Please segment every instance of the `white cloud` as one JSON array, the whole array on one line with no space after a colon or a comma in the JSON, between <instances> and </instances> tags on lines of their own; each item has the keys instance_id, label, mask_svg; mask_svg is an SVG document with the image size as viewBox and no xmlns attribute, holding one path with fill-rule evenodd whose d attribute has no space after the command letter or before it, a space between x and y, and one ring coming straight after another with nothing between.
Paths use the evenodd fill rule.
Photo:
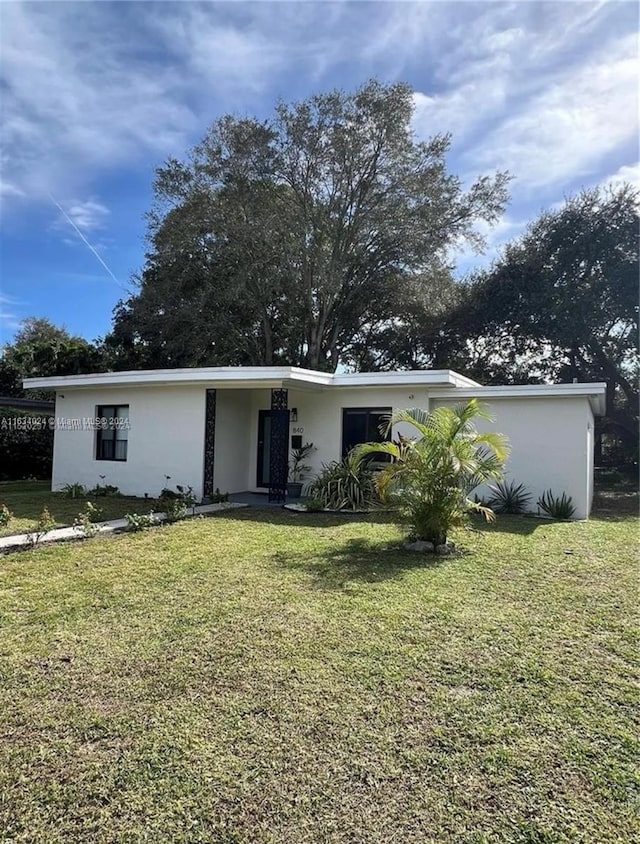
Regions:
<instances>
[{"instance_id":1,"label":"white cloud","mask_svg":"<svg viewBox=\"0 0 640 844\"><path fill-rule=\"evenodd\" d=\"M483 252L479 254L466 245L452 251L451 260L455 262L459 272L463 273L471 269L477 269L489 266L500 254L503 247L520 236L524 231L528 223L527 219L515 219L508 214L504 214L496 223L492 225L483 221L479 222L476 227L477 232L485 239L486 246Z\"/></svg>"},{"instance_id":2,"label":"white cloud","mask_svg":"<svg viewBox=\"0 0 640 844\"><path fill-rule=\"evenodd\" d=\"M165 44L168 55L178 59L187 74L208 86L210 91L220 92L224 87L228 93L242 91L261 91L273 74L287 62L287 55L275 38L270 40L263 32L254 28L240 28L232 22L222 21L215 8L190 4L179 4L175 13L167 13L166 8L160 7L161 14L152 18L150 24Z\"/></svg>"},{"instance_id":3,"label":"white cloud","mask_svg":"<svg viewBox=\"0 0 640 844\"><path fill-rule=\"evenodd\" d=\"M108 16L109 10L101 4L26 4L3 4L2 19L3 144L5 173L11 173L12 194L18 192L40 199L48 193L69 195L86 188L86 174L136 162L146 167L151 154L151 167L168 153L182 148L197 122L184 94L186 78L175 65L164 61L162 51L152 58L144 54L145 39L139 27L128 27L128 16L136 4L118 4L118 16Z\"/></svg>"},{"instance_id":4,"label":"white cloud","mask_svg":"<svg viewBox=\"0 0 640 844\"><path fill-rule=\"evenodd\" d=\"M352 87L373 74L386 81L401 78L420 81L414 126L421 137L445 130L454 133L454 150L465 179L480 169L510 168L519 179L514 188L531 190L570 175L586 173L634 129L620 114L636 111L630 89L637 80L635 45L622 39L621 31L629 31L624 4L572 3L226 4L167 3L75 4L3 3L2 51L4 182L0 182L6 201L21 197L86 196L96 175L123 165L144 168L150 180L154 166L170 154L182 155L222 110L268 113L277 94L299 96L337 84ZM97 218L84 207L77 218L91 229Z\"/></svg>"},{"instance_id":5,"label":"white cloud","mask_svg":"<svg viewBox=\"0 0 640 844\"><path fill-rule=\"evenodd\" d=\"M360 58L373 59L398 66L404 63L417 47L423 48L425 39L438 28L443 20L443 10L428 3L401 3L382 6L382 16L375 16L375 6L370 20L365 19L360 21L360 32L367 32L360 49Z\"/></svg>"},{"instance_id":6,"label":"white cloud","mask_svg":"<svg viewBox=\"0 0 640 844\"><path fill-rule=\"evenodd\" d=\"M467 139L473 134L480 119L480 110L484 121L491 114L504 108L506 93L503 80L497 77L491 85L483 85L480 79L466 83L444 95L429 96L419 92L414 93L414 110L413 126L418 135L423 138L439 133L451 133L455 144L459 144ZM482 110L474 108L474 103L482 103Z\"/></svg>"},{"instance_id":7,"label":"white cloud","mask_svg":"<svg viewBox=\"0 0 640 844\"><path fill-rule=\"evenodd\" d=\"M516 7L492 4L481 13L455 23L443 35L442 55L434 74L434 89L415 92L414 130L422 138L439 131L452 131L454 148L464 168L464 180L468 182L480 170L509 169L515 177L512 189L528 196L533 190L568 186L577 179L587 177L602 164L602 160L635 137L637 130L638 100L637 38L623 15L624 7L619 4L552 4L536 5L524 3Z\"/></svg>"},{"instance_id":8,"label":"white cloud","mask_svg":"<svg viewBox=\"0 0 640 844\"><path fill-rule=\"evenodd\" d=\"M341 45L348 50L348 39L332 38L321 27L328 21L335 26L342 13L327 6L301 5L159 3L80 4L15 2L3 4L0 48L2 57L4 173L11 175L4 193L41 199L50 192L57 196L79 195L88 189L90 176L124 165L146 167L151 180L153 168L171 154L181 156L222 109L236 111L261 104L261 95L275 79L286 79L296 63L312 74L325 67L325 55L335 56L331 49ZM314 35L305 39L307 26Z\"/></svg>"},{"instance_id":9,"label":"white cloud","mask_svg":"<svg viewBox=\"0 0 640 844\"><path fill-rule=\"evenodd\" d=\"M638 80L636 41L634 37L621 40L614 51L608 50L588 64L561 76L543 92L530 99L518 113L505 119L483 139L482 146L471 157L479 166L509 169L515 176L514 190L566 184L570 180L588 176L603 158L637 136Z\"/></svg>"},{"instance_id":10,"label":"white cloud","mask_svg":"<svg viewBox=\"0 0 640 844\"><path fill-rule=\"evenodd\" d=\"M0 292L0 309L4 307L5 305L12 304L16 302L15 298L7 295Z\"/></svg>"},{"instance_id":11,"label":"white cloud","mask_svg":"<svg viewBox=\"0 0 640 844\"><path fill-rule=\"evenodd\" d=\"M93 231L104 228L106 220L110 212L108 208L101 203L95 200L90 199L85 201L75 200L60 203L64 209L67 216L79 229L85 232ZM61 215L57 222L57 227L68 228L68 221Z\"/></svg>"},{"instance_id":12,"label":"white cloud","mask_svg":"<svg viewBox=\"0 0 640 844\"><path fill-rule=\"evenodd\" d=\"M24 197L24 192L20 188L10 182L0 179L0 196L9 197Z\"/></svg>"},{"instance_id":13,"label":"white cloud","mask_svg":"<svg viewBox=\"0 0 640 844\"><path fill-rule=\"evenodd\" d=\"M262 105L261 95L276 78L289 81L292 67L300 65L300 76L322 72L341 47L343 57L348 49L348 35L331 38L324 26L337 26L343 13L341 7L298 5L161 3L77 4L3 3L0 41L3 120L3 165L5 198L83 195L97 174L125 165L144 167L150 181L154 167L171 154L181 156L221 110L236 111Z\"/></svg>"},{"instance_id":14,"label":"white cloud","mask_svg":"<svg viewBox=\"0 0 640 844\"><path fill-rule=\"evenodd\" d=\"M519 27L513 27L494 32L489 35L486 40L486 46L490 52L500 52L506 49L511 49L517 45L521 45L525 37L525 32L523 28Z\"/></svg>"},{"instance_id":15,"label":"white cloud","mask_svg":"<svg viewBox=\"0 0 640 844\"><path fill-rule=\"evenodd\" d=\"M640 163L636 163L632 165L623 165L611 176L603 180L603 184L608 184L614 187L620 186L625 183L630 184L640 191Z\"/></svg>"},{"instance_id":16,"label":"white cloud","mask_svg":"<svg viewBox=\"0 0 640 844\"><path fill-rule=\"evenodd\" d=\"M23 303L16 298L0 292L0 348L2 344L2 336L6 330L12 333L20 326L21 318L15 313L15 309Z\"/></svg>"}]
</instances>

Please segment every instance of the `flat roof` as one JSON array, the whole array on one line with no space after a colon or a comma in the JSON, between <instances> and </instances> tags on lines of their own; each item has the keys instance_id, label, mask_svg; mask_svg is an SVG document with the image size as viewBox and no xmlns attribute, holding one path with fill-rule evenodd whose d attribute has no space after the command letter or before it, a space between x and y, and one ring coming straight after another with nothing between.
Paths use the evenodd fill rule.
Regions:
<instances>
[{"instance_id":1,"label":"flat roof","mask_svg":"<svg viewBox=\"0 0 640 844\"><path fill-rule=\"evenodd\" d=\"M606 383L584 383L484 386L452 370L413 370L378 372L328 373L295 367L201 367L189 368L127 371L23 379L25 389L41 389L58 390L65 389L199 385L211 388L292 388L312 390L321 390L329 388L380 387L428 387L431 397L463 399L476 397L480 399L587 397L595 414L604 415Z\"/></svg>"},{"instance_id":2,"label":"flat roof","mask_svg":"<svg viewBox=\"0 0 640 844\"><path fill-rule=\"evenodd\" d=\"M483 401L513 398L560 398L583 397L589 400L594 414L600 416L605 415L605 406L606 382L583 383L577 383L518 385L497 385L481 386L474 388L465 387L456 389L454 393L447 392L437 389L431 390L429 394L431 398L445 398L466 399L477 398Z\"/></svg>"},{"instance_id":3,"label":"flat roof","mask_svg":"<svg viewBox=\"0 0 640 844\"><path fill-rule=\"evenodd\" d=\"M26 389L61 389L89 387L142 386L200 384L212 387L257 387L284 386L308 388L381 386L435 386L450 388L479 386L476 382L451 370L416 370L364 373L328 373L295 367L202 367L173 369L141 370L33 378L24 379L23 384Z\"/></svg>"}]
</instances>

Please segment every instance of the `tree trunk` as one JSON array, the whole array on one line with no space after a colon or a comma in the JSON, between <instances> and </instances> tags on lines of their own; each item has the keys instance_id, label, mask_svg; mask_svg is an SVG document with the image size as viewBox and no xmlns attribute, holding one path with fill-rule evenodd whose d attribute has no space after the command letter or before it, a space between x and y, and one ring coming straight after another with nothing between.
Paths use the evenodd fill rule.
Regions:
<instances>
[{"instance_id":1,"label":"tree trunk","mask_svg":"<svg viewBox=\"0 0 640 844\"><path fill-rule=\"evenodd\" d=\"M264 366L270 366L273 364L273 336L269 318L267 313L264 311L262 319L264 335Z\"/></svg>"}]
</instances>

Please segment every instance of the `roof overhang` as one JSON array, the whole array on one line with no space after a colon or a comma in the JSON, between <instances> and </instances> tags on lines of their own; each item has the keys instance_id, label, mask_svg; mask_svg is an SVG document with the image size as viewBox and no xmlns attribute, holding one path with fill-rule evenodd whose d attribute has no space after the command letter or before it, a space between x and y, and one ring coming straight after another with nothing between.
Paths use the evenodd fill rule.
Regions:
<instances>
[{"instance_id":1,"label":"roof overhang","mask_svg":"<svg viewBox=\"0 0 640 844\"><path fill-rule=\"evenodd\" d=\"M0 396L0 407L5 407L13 409L31 410L36 411L53 412L55 408L55 402L51 401Z\"/></svg>"},{"instance_id":2,"label":"roof overhang","mask_svg":"<svg viewBox=\"0 0 640 844\"><path fill-rule=\"evenodd\" d=\"M605 405L606 383L602 382L588 383L492 386L481 386L474 388L466 388L456 389L454 394L436 389L429 392L431 398L447 398L466 399L477 398L482 401L517 398L587 398L595 415L601 416L605 414Z\"/></svg>"},{"instance_id":3,"label":"roof overhang","mask_svg":"<svg viewBox=\"0 0 640 844\"><path fill-rule=\"evenodd\" d=\"M476 397L482 400L520 398L584 397L589 399L594 414L603 415L605 411L605 383L585 383L500 386L484 386L451 370L417 370L365 373L328 373L294 367L205 367L191 368L113 372L23 379L25 389L61 390L65 389L140 388L159 386L186 386L201 385L206 388L221 389L282 388L312 390L321 390L329 388L400 387L417 389L428 388L430 396L463 399Z\"/></svg>"},{"instance_id":4,"label":"roof overhang","mask_svg":"<svg viewBox=\"0 0 640 844\"><path fill-rule=\"evenodd\" d=\"M279 388L322 389L330 387L437 387L445 389L478 386L476 382L450 370L423 370L365 373L327 373L294 367L208 367L175 369L130 371L35 378L24 379L23 384L26 389L44 389L53 390L79 388L174 386L199 384L211 388Z\"/></svg>"}]
</instances>

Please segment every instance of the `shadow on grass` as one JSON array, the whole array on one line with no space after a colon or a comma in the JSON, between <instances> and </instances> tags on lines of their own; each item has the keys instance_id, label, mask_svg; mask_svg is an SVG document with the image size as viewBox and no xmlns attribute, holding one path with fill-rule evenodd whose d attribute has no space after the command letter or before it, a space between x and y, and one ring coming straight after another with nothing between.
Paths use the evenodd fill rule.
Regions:
<instances>
[{"instance_id":1,"label":"shadow on grass","mask_svg":"<svg viewBox=\"0 0 640 844\"><path fill-rule=\"evenodd\" d=\"M330 528L352 523L394 524L402 527L397 514L380 510L366 514L348 513L316 513L296 512L280 508L248 508L239 510L225 511L209 514L211 518L221 517L243 521L253 521L261 523L286 526L295 525L313 528ZM539 528L547 526L552 522L529 517L504 515L498 517L495 523L489 523L478 517L472 517L471 524L472 530L480 533L491 532L509 533L520 535L529 535ZM408 532L408 527L404 526L405 531Z\"/></svg>"},{"instance_id":2,"label":"shadow on grass","mask_svg":"<svg viewBox=\"0 0 640 844\"><path fill-rule=\"evenodd\" d=\"M316 588L328 590L343 590L351 582L371 583L401 580L409 571L416 570L434 569L455 557L442 557L406 551L398 543L386 545L372 544L363 539L351 539L335 548L324 550L311 557L278 552L273 557L274 564L283 569L302 571L311 576Z\"/></svg>"},{"instance_id":3,"label":"shadow on grass","mask_svg":"<svg viewBox=\"0 0 640 844\"><path fill-rule=\"evenodd\" d=\"M535 532L539 528L547 526L550 522L546 520L541 520L533 517L521 515L506 515L497 514L495 522L486 522L482 517L476 516L472 517L471 524L473 530L482 533L506 533L523 536L528 536Z\"/></svg>"},{"instance_id":4,"label":"shadow on grass","mask_svg":"<svg viewBox=\"0 0 640 844\"><path fill-rule=\"evenodd\" d=\"M228 510L210 514L212 518L222 516L228 519L237 519L241 521L254 521L262 524L285 525L297 525L314 528L328 528L358 522L367 524L402 525L397 515L387 511L381 510L370 513L315 513L297 512L274 507L261 509L248 507L242 510ZM551 521L523 516L498 516L495 522L488 522L476 516L471 519L471 527L480 533L490 532L511 533L525 536L542 527L547 527Z\"/></svg>"},{"instance_id":5,"label":"shadow on grass","mask_svg":"<svg viewBox=\"0 0 640 844\"><path fill-rule=\"evenodd\" d=\"M342 512L338 513L318 513L298 512L275 507L265 508L258 508L248 507L243 509L233 510L225 510L214 513L208 514L211 518L221 517L241 521L252 521L265 524L288 526L300 526L314 528L328 528L340 526L351 523L364 523L397 524L398 520L394 514L381 511L367 514Z\"/></svg>"}]
</instances>

